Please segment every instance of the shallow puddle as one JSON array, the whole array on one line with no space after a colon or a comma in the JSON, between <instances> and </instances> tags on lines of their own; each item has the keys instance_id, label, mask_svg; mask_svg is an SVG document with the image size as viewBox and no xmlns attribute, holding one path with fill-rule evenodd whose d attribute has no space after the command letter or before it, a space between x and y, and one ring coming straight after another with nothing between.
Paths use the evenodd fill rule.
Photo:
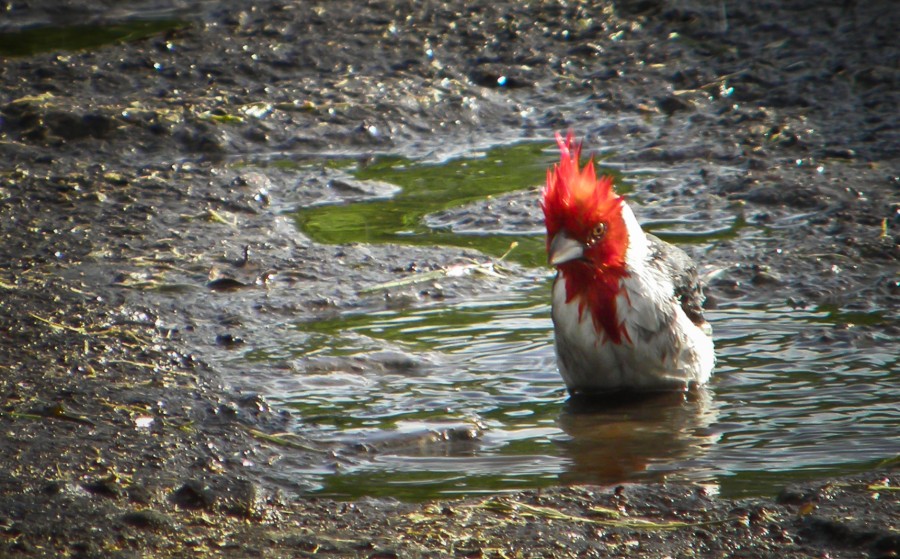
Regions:
<instances>
[{"instance_id":1,"label":"shallow puddle","mask_svg":"<svg viewBox=\"0 0 900 559\"><path fill-rule=\"evenodd\" d=\"M496 256L503 254L514 240L524 244L513 256L519 261L534 266L543 266L543 239L535 235L540 230L524 231L518 229L501 234L457 233L452 226L439 227L429 223L429 216L440 215L441 211L471 202L540 184L548 166L559 157L544 143L520 144L493 149L486 153L433 164L419 164L403 158L381 158L352 171L356 180L384 182L400 186L402 191L387 199L347 205L321 205L298 211L296 217L299 228L317 242L334 244L352 242L458 246L477 249Z\"/></svg>"},{"instance_id":2,"label":"shallow puddle","mask_svg":"<svg viewBox=\"0 0 900 559\"><path fill-rule=\"evenodd\" d=\"M340 497L375 495L411 499L523 489L563 483L613 483L667 479L703 482L730 496L772 493L782 482L867 468L900 452L896 431L900 388L893 377L898 369L895 341L878 334L845 338L835 324L878 324L880 315L837 315L830 309L796 309L780 305L727 301L708 314L717 338L718 365L710 387L695 393L642 401L588 406L569 401L555 367L549 309L550 272L543 267L543 236L523 223L501 234L487 234L440 212L484 198L540 184L545 168L557 157L543 144L523 144L433 166L390 158L354 171L356 179L386 181L404 188L394 198L347 205L322 205L299 211L296 222L318 242L394 242L469 246L497 256L515 239L521 243L512 256L530 268L529 277L509 277L510 287L501 301L495 294L293 325L291 335L275 337L241 355L246 362L269 362L287 373L270 385L272 398L298 412L304 434L337 447L335 462L314 471L295 472L322 494ZM710 228L708 214L693 227L689 210L681 210L679 220L662 224L700 244L741 233L745 223L723 211Z\"/></svg>"},{"instance_id":3,"label":"shallow puddle","mask_svg":"<svg viewBox=\"0 0 900 559\"><path fill-rule=\"evenodd\" d=\"M104 24L66 25L39 25L20 30L0 32L0 56L29 56L43 52L88 50L115 43L139 40L186 26L186 22L177 19L165 18L142 19L136 18L124 18L121 22Z\"/></svg>"},{"instance_id":4,"label":"shallow puddle","mask_svg":"<svg viewBox=\"0 0 900 559\"><path fill-rule=\"evenodd\" d=\"M870 348L834 340L824 341L831 318L829 313L734 305L710 313L718 344L719 363L711 388L687 396L591 407L568 402L555 368L547 294L550 282L542 286L523 285L502 302L489 298L300 326L309 343L280 349L305 362L309 374L282 382L282 401L299 412L307 428L323 440L340 441L348 445L336 473L318 479L322 492L337 496L379 495L416 499L452 494L518 489L562 483L614 483L643 480L687 480L714 483L727 495L761 494L788 480L869 467L897 452L896 406L900 393L890 373L899 366L888 339L872 338ZM335 355L352 356L353 367L330 359Z\"/></svg>"}]
</instances>

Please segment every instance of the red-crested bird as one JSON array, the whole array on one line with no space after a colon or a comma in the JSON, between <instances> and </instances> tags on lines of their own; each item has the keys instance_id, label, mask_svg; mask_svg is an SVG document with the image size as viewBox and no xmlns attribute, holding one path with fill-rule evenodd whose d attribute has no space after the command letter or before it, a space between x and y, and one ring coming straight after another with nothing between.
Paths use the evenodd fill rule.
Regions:
<instances>
[{"instance_id":1,"label":"red-crested bird","mask_svg":"<svg viewBox=\"0 0 900 559\"><path fill-rule=\"evenodd\" d=\"M552 291L552 313L559 370L571 394L599 394L620 390L642 391L681 390L707 382L715 362L711 330L702 313L703 294L696 267L686 252L643 231L623 197L615 193L611 176L596 177L593 158L582 168L578 168L581 149L570 132L565 139L556 134L562 160L549 169L541 201L547 232L548 262L558 270Z\"/></svg>"}]
</instances>

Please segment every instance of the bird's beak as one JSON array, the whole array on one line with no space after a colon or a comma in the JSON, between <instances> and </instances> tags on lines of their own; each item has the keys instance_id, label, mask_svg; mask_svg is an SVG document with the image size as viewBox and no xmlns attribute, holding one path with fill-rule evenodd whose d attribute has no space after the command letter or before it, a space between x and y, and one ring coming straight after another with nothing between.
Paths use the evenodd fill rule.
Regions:
<instances>
[{"instance_id":1,"label":"bird's beak","mask_svg":"<svg viewBox=\"0 0 900 559\"><path fill-rule=\"evenodd\" d=\"M578 241L572 238L564 230L557 233L551 240L548 250L548 261L551 266L557 266L564 263L581 258L584 253L584 246Z\"/></svg>"}]
</instances>

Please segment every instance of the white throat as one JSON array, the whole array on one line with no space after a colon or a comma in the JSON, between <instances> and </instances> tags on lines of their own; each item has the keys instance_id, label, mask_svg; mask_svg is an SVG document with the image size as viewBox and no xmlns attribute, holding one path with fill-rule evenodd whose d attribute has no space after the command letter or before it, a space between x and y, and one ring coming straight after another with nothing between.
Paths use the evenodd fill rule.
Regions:
<instances>
[{"instance_id":1,"label":"white throat","mask_svg":"<svg viewBox=\"0 0 900 559\"><path fill-rule=\"evenodd\" d=\"M628 245L625 258L626 266L632 272L639 268L643 267L649 253L649 243L645 234L638 223L631 209L627 204L623 204L621 208L621 215L626 227L628 235Z\"/></svg>"}]
</instances>

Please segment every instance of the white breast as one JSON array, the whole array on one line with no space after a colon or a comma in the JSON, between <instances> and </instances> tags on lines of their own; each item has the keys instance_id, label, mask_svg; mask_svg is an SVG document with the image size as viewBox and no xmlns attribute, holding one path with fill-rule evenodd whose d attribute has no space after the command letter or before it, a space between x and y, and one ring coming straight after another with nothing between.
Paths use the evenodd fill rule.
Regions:
<instances>
[{"instance_id":1,"label":"white breast","mask_svg":"<svg viewBox=\"0 0 900 559\"><path fill-rule=\"evenodd\" d=\"M623 212L631 239L626 261L638 264L629 268L629 276L621 281L622 292L617 298L617 321L624 326L627 333L618 344L611 342L602 330L598 334L588 309L579 317L577 297L567 304L565 283L561 272L553 286L552 311L559 370L570 392L600 392L618 389L649 390L686 389L689 384L703 384L709 379L715 360L712 340L686 316L674 297L674 289L671 279L662 276L657 268L642 265L647 255L646 238L626 205Z\"/></svg>"}]
</instances>

